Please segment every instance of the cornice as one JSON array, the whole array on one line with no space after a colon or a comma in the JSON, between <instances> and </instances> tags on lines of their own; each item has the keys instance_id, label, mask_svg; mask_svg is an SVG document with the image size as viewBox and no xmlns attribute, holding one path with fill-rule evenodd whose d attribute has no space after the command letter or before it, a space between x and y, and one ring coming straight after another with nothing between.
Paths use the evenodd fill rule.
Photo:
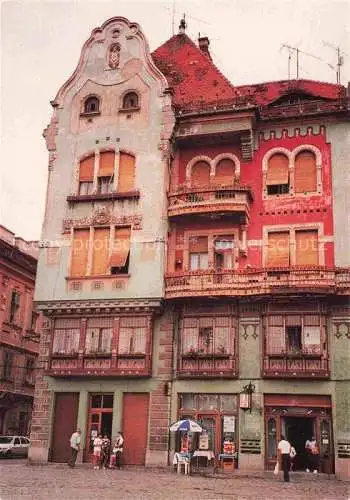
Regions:
<instances>
[{"instance_id":1,"label":"cornice","mask_svg":"<svg viewBox=\"0 0 350 500\"><path fill-rule=\"evenodd\" d=\"M35 302L37 310L43 311L46 316L70 314L98 314L129 313L133 314L138 313L153 313L161 310L162 304L162 298L156 298L152 299L111 299L89 300L82 300L42 301Z\"/></svg>"}]
</instances>

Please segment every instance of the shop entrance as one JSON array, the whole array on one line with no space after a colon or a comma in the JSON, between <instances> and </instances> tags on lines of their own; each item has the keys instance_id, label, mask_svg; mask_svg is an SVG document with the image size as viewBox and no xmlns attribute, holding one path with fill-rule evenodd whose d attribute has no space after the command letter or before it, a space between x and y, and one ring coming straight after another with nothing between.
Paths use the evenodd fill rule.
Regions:
<instances>
[{"instance_id":1,"label":"shop entrance","mask_svg":"<svg viewBox=\"0 0 350 500\"><path fill-rule=\"evenodd\" d=\"M306 441L311 439L316 433L315 426L315 418L295 417L282 418L281 426L283 435L283 428L285 429L284 434L287 439L295 449L297 454L293 462L293 470L304 470L308 467L307 457L307 453L305 449L305 445Z\"/></svg>"},{"instance_id":2,"label":"shop entrance","mask_svg":"<svg viewBox=\"0 0 350 500\"><path fill-rule=\"evenodd\" d=\"M87 431L86 446L85 461L92 461L93 447L93 441L98 434L107 435L110 439L112 436L113 402L113 394L90 394L89 403L89 409Z\"/></svg>"}]
</instances>

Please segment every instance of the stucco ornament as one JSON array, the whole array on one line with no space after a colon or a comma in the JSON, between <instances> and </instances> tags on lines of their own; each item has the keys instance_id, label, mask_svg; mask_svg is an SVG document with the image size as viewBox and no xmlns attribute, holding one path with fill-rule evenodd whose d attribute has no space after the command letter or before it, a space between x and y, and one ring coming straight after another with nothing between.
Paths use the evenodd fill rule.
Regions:
<instances>
[{"instance_id":1,"label":"stucco ornament","mask_svg":"<svg viewBox=\"0 0 350 500\"><path fill-rule=\"evenodd\" d=\"M120 44L118 43L114 43L110 46L109 51L108 64L111 69L115 69L118 68L120 59Z\"/></svg>"}]
</instances>

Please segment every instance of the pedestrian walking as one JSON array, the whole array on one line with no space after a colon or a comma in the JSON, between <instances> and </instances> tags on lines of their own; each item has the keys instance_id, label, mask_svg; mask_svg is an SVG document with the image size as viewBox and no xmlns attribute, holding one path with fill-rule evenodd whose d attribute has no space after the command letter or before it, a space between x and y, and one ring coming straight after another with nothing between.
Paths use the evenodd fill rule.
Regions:
<instances>
[{"instance_id":1,"label":"pedestrian walking","mask_svg":"<svg viewBox=\"0 0 350 500\"><path fill-rule=\"evenodd\" d=\"M278 451L281 457L282 467L284 476L284 480L285 482L289 482L290 460L291 449L291 445L288 440L287 441L283 435L282 434L280 442L278 444Z\"/></svg>"},{"instance_id":2,"label":"pedestrian walking","mask_svg":"<svg viewBox=\"0 0 350 500\"><path fill-rule=\"evenodd\" d=\"M102 449L102 435L100 434L94 439L93 444L93 461L94 469L99 469L101 465Z\"/></svg>"},{"instance_id":3,"label":"pedestrian walking","mask_svg":"<svg viewBox=\"0 0 350 500\"><path fill-rule=\"evenodd\" d=\"M294 467L294 460L296 456L297 453L296 452L295 447L291 445L290 458L290 471L293 471Z\"/></svg>"},{"instance_id":4,"label":"pedestrian walking","mask_svg":"<svg viewBox=\"0 0 350 500\"><path fill-rule=\"evenodd\" d=\"M117 435L113 448L110 463L110 467L112 468L116 467L119 469L121 468L122 458L124 446L124 438L121 432L118 432Z\"/></svg>"},{"instance_id":5,"label":"pedestrian walking","mask_svg":"<svg viewBox=\"0 0 350 500\"><path fill-rule=\"evenodd\" d=\"M101 453L102 453L101 462L103 469L104 469L108 468L110 459L111 446L111 442L107 435L104 435L103 440L102 438Z\"/></svg>"},{"instance_id":6,"label":"pedestrian walking","mask_svg":"<svg viewBox=\"0 0 350 500\"><path fill-rule=\"evenodd\" d=\"M70 445L71 455L69 462L68 460L68 465L72 468L74 468L76 463L77 455L80 449L81 437L81 431L82 430L78 429L71 435L70 441Z\"/></svg>"},{"instance_id":7,"label":"pedestrian walking","mask_svg":"<svg viewBox=\"0 0 350 500\"><path fill-rule=\"evenodd\" d=\"M310 472L312 469L315 474L319 473L318 472L319 462L319 449L315 435L314 437L313 435L311 440L307 440L305 444L305 448L307 452L308 461L307 465L306 472Z\"/></svg>"}]
</instances>

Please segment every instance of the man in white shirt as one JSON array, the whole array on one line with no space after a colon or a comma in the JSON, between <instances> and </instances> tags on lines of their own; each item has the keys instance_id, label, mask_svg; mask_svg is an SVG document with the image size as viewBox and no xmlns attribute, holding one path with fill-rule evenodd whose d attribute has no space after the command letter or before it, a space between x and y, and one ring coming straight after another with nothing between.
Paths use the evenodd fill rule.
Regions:
<instances>
[{"instance_id":1,"label":"man in white shirt","mask_svg":"<svg viewBox=\"0 0 350 500\"><path fill-rule=\"evenodd\" d=\"M284 480L285 482L289 482L290 459L291 448L291 444L287 441L283 435L281 435L281 440L278 444L278 451L281 456L282 466L283 471L284 475Z\"/></svg>"},{"instance_id":2,"label":"man in white shirt","mask_svg":"<svg viewBox=\"0 0 350 500\"><path fill-rule=\"evenodd\" d=\"M70 441L71 455L70 461L69 459L68 465L73 468L74 468L79 450L80 450L81 436L81 431L82 430L78 429L71 435Z\"/></svg>"}]
</instances>

